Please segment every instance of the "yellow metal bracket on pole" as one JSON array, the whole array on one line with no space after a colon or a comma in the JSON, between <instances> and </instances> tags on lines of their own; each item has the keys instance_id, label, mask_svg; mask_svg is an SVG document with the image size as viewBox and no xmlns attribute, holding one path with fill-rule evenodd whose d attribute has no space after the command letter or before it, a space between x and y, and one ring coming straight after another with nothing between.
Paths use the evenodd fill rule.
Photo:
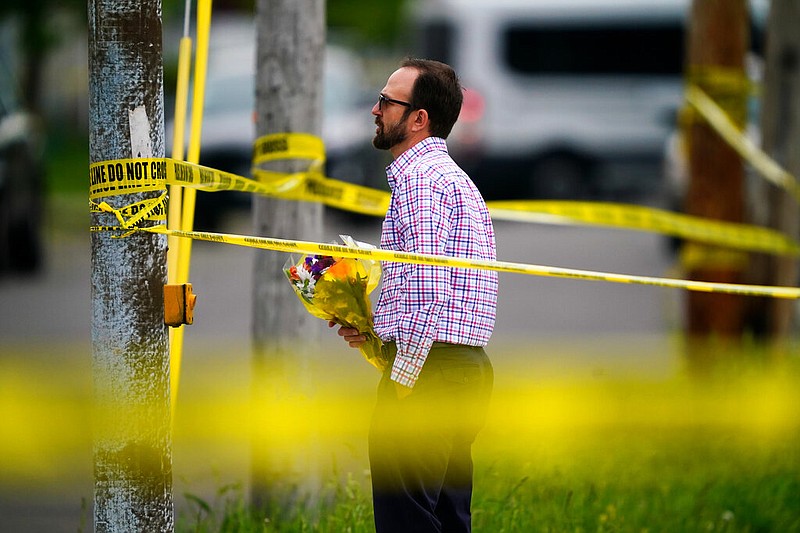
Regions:
<instances>
[{"instance_id":1,"label":"yellow metal bracket on pole","mask_svg":"<svg viewBox=\"0 0 800 533\"><path fill-rule=\"evenodd\" d=\"M174 327L179 327L185 324L190 326L193 322L193 313L197 298L190 283L178 285L172 285L168 284L164 286L164 323L169 326Z\"/></svg>"}]
</instances>

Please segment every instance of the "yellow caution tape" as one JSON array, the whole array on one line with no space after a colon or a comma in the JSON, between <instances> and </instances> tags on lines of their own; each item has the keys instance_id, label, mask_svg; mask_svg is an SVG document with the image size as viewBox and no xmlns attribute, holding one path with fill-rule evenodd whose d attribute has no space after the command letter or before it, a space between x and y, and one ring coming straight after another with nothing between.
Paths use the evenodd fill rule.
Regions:
<instances>
[{"instance_id":1,"label":"yellow caution tape","mask_svg":"<svg viewBox=\"0 0 800 533\"><path fill-rule=\"evenodd\" d=\"M601 272L509 262L458 258L448 256L398 252L373 248L363 248L313 242L206 232L171 230L162 225L137 230L184 238L292 253L318 254L417 264L488 270L508 273L610 282L664 287L711 293L725 293L746 296L760 296L790 299L800 299L800 288L707 282ZM116 227L94 226L91 231L119 231L123 229Z\"/></svg>"},{"instance_id":2,"label":"yellow caution tape","mask_svg":"<svg viewBox=\"0 0 800 533\"><path fill-rule=\"evenodd\" d=\"M90 178L89 199L94 200L115 195L161 190L165 189L166 184L173 184L199 188L207 190L236 190L254 192L260 187L258 183L243 177L194 164L166 158L143 158L139 159L123 159L90 164Z\"/></svg>"},{"instance_id":3,"label":"yellow caution tape","mask_svg":"<svg viewBox=\"0 0 800 533\"><path fill-rule=\"evenodd\" d=\"M757 93L759 89L758 85L751 80L741 68L725 67L718 65L702 65L694 64L688 66L686 78L690 84L705 88L716 95L744 98Z\"/></svg>"},{"instance_id":4,"label":"yellow caution tape","mask_svg":"<svg viewBox=\"0 0 800 533\"><path fill-rule=\"evenodd\" d=\"M163 158L149 159L128 159L96 163L90 166L90 199L95 200L117 194L161 190L168 184L192 187L207 191L233 190L267 195L289 200L318 201L334 207L373 216L383 216L388 208L390 196L388 192L327 178L315 172L284 174L255 169L253 173L261 177L260 181L186 162ZM623 204L570 201L532 201L496 201L487 203L494 219L556 223L580 223L655 232L701 242L743 250L784 255L800 255L800 245L779 232L761 227L710 220L648 207ZM127 206L119 211L138 211L134 206Z\"/></svg>"},{"instance_id":5,"label":"yellow caution tape","mask_svg":"<svg viewBox=\"0 0 800 533\"><path fill-rule=\"evenodd\" d=\"M763 227L712 220L649 207L624 204L571 201L532 201L499 201L487 203L494 218L512 220L534 220L542 222L558 223L562 221L580 221L588 224L647 231L680 237L684 239L749 251L787 255L800 255L800 244L778 231ZM549 215L550 219L541 219L541 214Z\"/></svg>"},{"instance_id":6,"label":"yellow caution tape","mask_svg":"<svg viewBox=\"0 0 800 533\"><path fill-rule=\"evenodd\" d=\"M797 179L779 165L746 136L741 131L722 109L701 89L695 85L689 85L686 90L685 98L733 149L766 179L775 185L787 191L800 201L800 186Z\"/></svg>"},{"instance_id":7,"label":"yellow caution tape","mask_svg":"<svg viewBox=\"0 0 800 533\"><path fill-rule=\"evenodd\" d=\"M749 256L744 252L711 246L700 245L690 242L681 247L680 254L680 263L684 271L691 272L699 269L708 268L722 269L730 271L744 272L749 264Z\"/></svg>"},{"instance_id":8,"label":"yellow caution tape","mask_svg":"<svg viewBox=\"0 0 800 533\"><path fill-rule=\"evenodd\" d=\"M168 160L161 158L151 158L149 159L125 159L99 162L90 165L89 178L89 196L90 200L116 195L137 193L151 191L159 191L165 189L166 171Z\"/></svg>"},{"instance_id":9,"label":"yellow caution tape","mask_svg":"<svg viewBox=\"0 0 800 533\"><path fill-rule=\"evenodd\" d=\"M105 212L114 214L120 223L122 227L129 228L134 226L144 219L155 221L166 221L166 201L167 197L166 192L157 198L140 201L126 206L120 209L116 209L112 207L106 202L97 203L90 201L90 212Z\"/></svg>"},{"instance_id":10,"label":"yellow caution tape","mask_svg":"<svg viewBox=\"0 0 800 533\"><path fill-rule=\"evenodd\" d=\"M324 143L319 137L305 133L279 133L260 137L254 142L253 164L258 165L270 161L292 159L305 159L313 161L325 161Z\"/></svg>"}]
</instances>

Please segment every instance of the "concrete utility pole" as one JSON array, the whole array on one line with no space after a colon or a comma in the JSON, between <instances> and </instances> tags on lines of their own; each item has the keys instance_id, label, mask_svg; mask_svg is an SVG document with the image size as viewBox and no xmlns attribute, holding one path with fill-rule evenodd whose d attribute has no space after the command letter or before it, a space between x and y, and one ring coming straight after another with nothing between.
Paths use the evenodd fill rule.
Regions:
<instances>
[{"instance_id":1,"label":"concrete utility pole","mask_svg":"<svg viewBox=\"0 0 800 533\"><path fill-rule=\"evenodd\" d=\"M763 150L795 177L800 176L800 80L800 34L796 31L800 23L800 6L795 0L771 0L767 31L765 76L762 91L761 126ZM756 224L774 228L796 240L800 239L800 217L797 198L762 179L755 183L756 192L751 202ZM793 329L796 302L782 299L759 299L754 302L752 315L755 331L781 351ZM754 282L769 285L798 286L798 264L796 258L771 255L758 257L754 269Z\"/></svg>"},{"instance_id":2,"label":"concrete utility pole","mask_svg":"<svg viewBox=\"0 0 800 533\"><path fill-rule=\"evenodd\" d=\"M269 412L274 400L302 392L286 388L296 386L307 367L313 345L317 340L322 321L309 315L290 288L281 270L289 256L278 252L258 251L255 256L253 318L253 350L254 400L262 417L254 433L252 471L252 503L263 508L271 502L284 507L290 503L298 486L309 485L309 476L304 474L314 468L305 458L281 455L270 441ZM257 25L256 96L257 134L261 136L274 133L299 132L321 135L323 75L323 62L325 46L325 0L257 0ZM322 231L322 205L313 203L285 201L256 197L254 201L254 229L257 235L291 239L320 240ZM307 161L286 161L271 165L268 169L283 172L296 172L308 169ZM288 479L289 471L300 472L304 480Z\"/></svg>"},{"instance_id":3,"label":"concrete utility pole","mask_svg":"<svg viewBox=\"0 0 800 533\"><path fill-rule=\"evenodd\" d=\"M141 233L114 240L110 231L91 234L92 332L94 389L96 399L94 525L96 532L171 532L174 528L172 491L168 335L163 316L163 287L166 281L166 237ZM90 159L92 163L117 159L164 156L164 129L161 0L88 0L89 33ZM159 195L161 191L110 196L102 199L116 208ZM114 216L93 213L93 225L119 225Z\"/></svg>"},{"instance_id":4,"label":"concrete utility pole","mask_svg":"<svg viewBox=\"0 0 800 533\"><path fill-rule=\"evenodd\" d=\"M746 0L694 0L691 9L687 48L688 56L686 65L689 81L695 83L721 105L736 123L744 125L746 114L746 83L725 83L726 79L745 80L744 62L749 40L749 20ZM742 160L707 123L695 115L688 130L690 179L685 208L687 213L705 218L733 222L744 222L744 169ZM713 339L736 346L743 330L746 303L743 297L724 294L710 294L691 291L687 294L687 330L690 362L701 367L713 361L716 349L705 341ZM710 247L702 246L701 263L690 266L689 277L694 280L739 283L744 281L746 257L721 256Z\"/></svg>"}]
</instances>

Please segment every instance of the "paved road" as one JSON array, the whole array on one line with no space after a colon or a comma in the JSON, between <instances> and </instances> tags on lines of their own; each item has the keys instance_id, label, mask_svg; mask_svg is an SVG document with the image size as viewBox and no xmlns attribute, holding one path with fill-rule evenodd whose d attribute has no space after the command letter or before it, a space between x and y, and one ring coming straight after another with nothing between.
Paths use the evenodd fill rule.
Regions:
<instances>
[{"instance_id":1,"label":"paved road","mask_svg":"<svg viewBox=\"0 0 800 533\"><path fill-rule=\"evenodd\" d=\"M680 293L670 289L506 274L501 274L500 306L492 353L517 353L541 372L574 368L576 372L623 372L635 366L663 374L670 371L670 332L675 328L680 302ZM0 277L0 365L10 360L30 362L35 382L65 370L73 377L71 397L88 394L91 377L90 348L89 235L53 233L47 248L47 270L35 278ZM649 234L602 229L499 222L496 226L499 258L510 261L653 276L665 275L673 262L660 237ZM224 356L227 366L246 373L249 341L253 250L210 243L194 244L191 280L199 297L195 323L187 334L186 353L210 359ZM42 452L41 471L16 477L0 468L0 531L75 531L81 521L91 527L91 507L81 509L81 496L91 501L91 458L88 441L65 463ZM331 217L326 227L325 241L334 241L341 232L363 241L378 243L379 222L353 224L340 217ZM248 233L249 221L246 216L232 221L226 231ZM501 381L506 360L499 354L495 359L496 374ZM176 472L180 472L183 451L175 450ZM48 389L48 383L36 382L29 387ZM186 378L188 388L192 387L190 376Z\"/></svg>"},{"instance_id":2,"label":"paved road","mask_svg":"<svg viewBox=\"0 0 800 533\"><path fill-rule=\"evenodd\" d=\"M666 289L508 274L501 274L500 306L495 338L529 339L544 336L578 336L629 333L666 333L674 324L678 296L673 289ZM3 343L32 340L85 341L90 336L89 291L89 237L70 234L52 238L47 250L47 268L41 276L29 278L19 276L0 278L0 337ZM498 222L496 226L499 259L544 265L656 276L664 275L672 265L673 258L666 250L661 237L647 233L567 226ZM252 282L252 250L206 242L193 245L192 282L200 297L193 335L218 339L227 335L237 339L249 334L250 290ZM378 243L379 221L353 224L337 216L329 221L325 233L325 241L335 241L339 233L350 234L360 240ZM225 227L226 231L248 233L248 222L244 217Z\"/></svg>"}]
</instances>

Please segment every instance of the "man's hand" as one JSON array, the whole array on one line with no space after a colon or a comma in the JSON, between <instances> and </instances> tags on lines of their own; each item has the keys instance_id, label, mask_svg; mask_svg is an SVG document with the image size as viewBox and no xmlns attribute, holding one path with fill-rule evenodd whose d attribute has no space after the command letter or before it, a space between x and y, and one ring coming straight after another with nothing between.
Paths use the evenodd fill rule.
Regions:
<instances>
[{"instance_id":1,"label":"man's hand","mask_svg":"<svg viewBox=\"0 0 800 533\"><path fill-rule=\"evenodd\" d=\"M366 336L362 334L355 328L349 328L342 326L338 331L338 335L344 338L347 343L348 341L349 347L358 348L366 342ZM327 325L331 328L337 324L330 320Z\"/></svg>"}]
</instances>

